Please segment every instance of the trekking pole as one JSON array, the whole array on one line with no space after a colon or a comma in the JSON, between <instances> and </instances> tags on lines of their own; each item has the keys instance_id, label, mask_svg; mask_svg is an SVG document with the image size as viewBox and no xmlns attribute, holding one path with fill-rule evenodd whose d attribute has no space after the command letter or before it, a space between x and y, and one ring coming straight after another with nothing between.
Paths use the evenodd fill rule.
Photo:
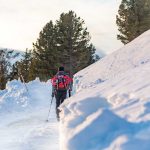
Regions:
<instances>
[{"instance_id":1,"label":"trekking pole","mask_svg":"<svg viewBox=\"0 0 150 150\"><path fill-rule=\"evenodd\" d=\"M68 90L69 96L70 98L71 96L71 90L70 89Z\"/></svg>"},{"instance_id":2,"label":"trekking pole","mask_svg":"<svg viewBox=\"0 0 150 150\"><path fill-rule=\"evenodd\" d=\"M49 119L50 113L53 100L53 98L52 96L50 106L47 118L46 122L47 121L48 123Z\"/></svg>"}]
</instances>

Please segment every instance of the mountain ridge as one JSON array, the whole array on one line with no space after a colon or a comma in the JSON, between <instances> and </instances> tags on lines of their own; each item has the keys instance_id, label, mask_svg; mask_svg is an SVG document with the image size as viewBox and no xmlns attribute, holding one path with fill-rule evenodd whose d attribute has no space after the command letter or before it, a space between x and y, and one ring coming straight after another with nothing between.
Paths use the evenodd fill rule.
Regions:
<instances>
[{"instance_id":1,"label":"mountain ridge","mask_svg":"<svg viewBox=\"0 0 150 150\"><path fill-rule=\"evenodd\" d=\"M25 52L21 51L22 50L18 50L7 48L0 48L0 52L1 51L3 50L7 56L8 52L9 54L9 58L6 59L10 62L11 66L12 65L16 63L17 61L21 61L22 58L23 60L23 56Z\"/></svg>"}]
</instances>

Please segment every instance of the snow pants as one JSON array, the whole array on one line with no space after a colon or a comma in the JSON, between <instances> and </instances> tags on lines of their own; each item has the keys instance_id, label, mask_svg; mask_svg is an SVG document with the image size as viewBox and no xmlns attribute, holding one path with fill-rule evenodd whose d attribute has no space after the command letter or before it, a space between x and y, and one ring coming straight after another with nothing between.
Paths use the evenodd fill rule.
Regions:
<instances>
[{"instance_id":1,"label":"snow pants","mask_svg":"<svg viewBox=\"0 0 150 150\"><path fill-rule=\"evenodd\" d=\"M59 118L59 114L60 110L57 108L59 107L61 103L63 103L66 98L67 94L67 90L57 90L55 95L56 101L56 112L58 120Z\"/></svg>"}]
</instances>

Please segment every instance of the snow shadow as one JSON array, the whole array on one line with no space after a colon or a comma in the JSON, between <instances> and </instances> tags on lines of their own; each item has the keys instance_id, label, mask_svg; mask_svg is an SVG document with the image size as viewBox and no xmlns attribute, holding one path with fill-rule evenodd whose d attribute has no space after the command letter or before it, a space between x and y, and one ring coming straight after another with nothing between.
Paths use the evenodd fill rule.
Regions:
<instances>
[{"instance_id":1,"label":"snow shadow","mask_svg":"<svg viewBox=\"0 0 150 150\"><path fill-rule=\"evenodd\" d=\"M139 116L140 118L145 116L146 115L150 114L150 102L148 102L144 105L145 109L144 113L143 113Z\"/></svg>"},{"instance_id":2,"label":"snow shadow","mask_svg":"<svg viewBox=\"0 0 150 150\"><path fill-rule=\"evenodd\" d=\"M68 124L69 125L67 126L72 128L77 126L86 120L88 116L96 112L100 109L109 108L110 106L106 99L103 97L90 97L88 98L83 100L76 103L76 102L71 104L69 107L69 109L68 113L71 113L72 116L75 116L72 121Z\"/></svg>"},{"instance_id":3,"label":"snow shadow","mask_svg":"<svg viewBox=\"0 0 150 150\"><path fill-rule=\"evenodd\" d=\"M150 146L149 139L150 141L150 121L137 123L133 123L129 122L113 113L110 109L104 109L89 123L87 120L88 124L84 123L84 128L81 129L81 127L77 126L76 130L81 130L79 131L81 132L76 132L76 133L70 140L68 144L68 148L72 150L98 150L98 149L102 150L109 147L113 142L114 141L121 136L125 136L128 138L127 139L121 147L122 150L131 150L135 149L137 150L141 150L141 149L140 145L146 144L145 145L142 149L143 150L147 150ZM137 143L138 141L138 144L134 144ZM82 126L82 125L83 124L79 125Z\"/></svg>"}]
</instances>

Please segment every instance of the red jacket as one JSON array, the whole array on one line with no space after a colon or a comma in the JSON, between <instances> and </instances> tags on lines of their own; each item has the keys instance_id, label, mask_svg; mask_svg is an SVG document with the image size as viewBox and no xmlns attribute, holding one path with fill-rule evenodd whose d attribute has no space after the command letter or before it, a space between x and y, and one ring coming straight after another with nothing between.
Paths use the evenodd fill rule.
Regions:
<instances>
[{"instance_id":1,"label":"red jacket","mask_svg":"<svg viewBox=\"0 0 150 150\"><path fill-rule=\"evenodd\" d=\"M62 88L63 89L65 85L65 87L67 90L69 90L67 89L72 90L73 79L64 73L64 71L59 71L51 80L53 88L57 90L58 88ZM64 80L64 82L60 82L58 86L58 75L59 77L62 76Z\"/></svg>"}]
</instances>

